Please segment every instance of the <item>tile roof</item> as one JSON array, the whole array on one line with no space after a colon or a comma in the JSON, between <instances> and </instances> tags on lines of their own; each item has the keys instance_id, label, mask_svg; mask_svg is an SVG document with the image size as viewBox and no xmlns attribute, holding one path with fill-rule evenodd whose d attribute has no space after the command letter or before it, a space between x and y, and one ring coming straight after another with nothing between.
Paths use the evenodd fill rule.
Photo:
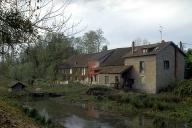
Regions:
<instances>
[{"instance_id":1,"label":"tile roof","mask_svg":"<svg viewBox=\"0 0 192 128\"><path fill-rule=\"evenodd\" d=\"M171 45L176 48L184 55L186 54L182 51L181 50L180 48L171 41L167 42L163 41L161 43L151 44L139 46L135 46L134 51L132 54L132 50L128 52L128 53L123 56L123 58L135 57L144 56L155 55L157 54L162 50L168 46ZM146 52L142 51L146 49L146 50L150 50Z\"/></svg>"},{"instance_id":2,"label":"tile roof","mask_svg":"<svg viewBox=\"0 0 192 128\"><path fill-rule=\"evenodd\" d=\"M131 52L131 47L126 47L128 48L120 48L114 49L111 55L102 63L101 62L101 66L113 66L124 65L124 58L123 57L126 53Z\"/></svg>"},{"instance_id":3,"label":"tile roof","mask_svg":"<svg viewBox=\"0 0 192 128\"><path fill-rule=\"evenodd\" d=\"M135 46L134 49L134 53L132 53L132 47L120 48L109 50L97 53L89 54L84 54L71 56L67 61L68 62L64 64L59 66L60 68L79 67L87 67L89 61L99 61L100 63L100 67L111 66L123 66L124 64L124 60L125 58L134 57L144 56L155 55L157 54L163 49L170 45L172 45L176 48L184 55L185 55L172 41L168 42L162 41L161 43L151 44L139 46ZM146 52L143 50L150 50Z\"/></svg>"},{"instance_id":4,"label":"tile roof","mask_svg":"<svg viewBox=\"0 0 192 128\"><path fill-rule=\"evenodd\" d=\"M123 56L124 58L131 57L145 56L150 55L154 55L158 53L158 52L170 44L172 42L163 42L161 43L151 44L139 46L135 46L133 54L132 51L129 52ZM144 49L148 49L146 50L150 49L150 51L144 53L143 51Z\"/></svg>"},{"instance_id":5,"label":"tile roof","mask_svg":"<svg viewBox=\"0 0 192 128\"><path fill-rule=\"evenodd\" d=\"M74 67L87 67L88 65L88 61L95 61L95 60L100 62L102 63L112 52L112 50L106 50L108 51L99 52L101 53L86 54L75 55L70 57L67 61L67 63L63 64L63 67L69 66ZM62 68L62 65L61 66Z\"/></svg>"},{"instance_id":6,"label":"tile roof","mask_svg":"<svg viewBox=\"0 0 192 128\"><path fill-rule=\"evenodd\" d=\"M105 67L100 67L95 70L99 71L96 73L103 74L121 74L128 70L129 70L133 67L131 66L107 66Z\"/></svg>"}]
</instances>

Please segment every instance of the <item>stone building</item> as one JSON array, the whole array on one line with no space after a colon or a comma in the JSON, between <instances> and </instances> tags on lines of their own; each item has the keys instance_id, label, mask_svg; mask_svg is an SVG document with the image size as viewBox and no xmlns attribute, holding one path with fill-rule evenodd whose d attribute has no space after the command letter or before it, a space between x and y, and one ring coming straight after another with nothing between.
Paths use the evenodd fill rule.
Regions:
<instances>
[{"instance_id":1,"label":"stone building","mask_svg":"<svg viewBox=\"0 0 192 128\"><path fill-rule=\"evenodd\" d=\"M58 67L63 74L63 79L69 81L77 81L88 84L94 84L105 85L120 88L127 88L137 90L141 92L155 93L162 89L166 87L175 81L179 81L184 79L184 57L185 55L182 50L176 46L173 42L166 42L162 41L161 43L152 44L139 46L135 46L133 41L132 47L114 49L92 54L84 54L70 57L66 63Z\"/></svg>"}]
</instances>

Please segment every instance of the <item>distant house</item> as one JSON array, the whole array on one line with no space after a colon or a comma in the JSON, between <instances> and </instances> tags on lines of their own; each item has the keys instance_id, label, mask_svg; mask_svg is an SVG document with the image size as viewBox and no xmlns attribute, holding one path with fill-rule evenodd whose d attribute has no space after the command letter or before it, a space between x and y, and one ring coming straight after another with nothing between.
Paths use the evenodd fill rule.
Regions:
<instances>
[{"instance_id":1,"label":"distant house","mask_svg":"<svg viewBox=\"0 0 192 128\"><path fill-rule=\"evenodd\" d=\"M11 83L11 85L9 87L9 91L13 92L17 92L22 91L24 90L26 86L22 83L20 82L15 82Z\"/></svg>"},{"instance_id":2,"label":"distant house","mask_svg":"<svg viewBox=\"0 0 192 128\"><path fill-rule=\"evenodd\" d=\"M83 54L70 57L65 64L59 66L59 70L63 73L63 79L67 81L78 81L84 83L95 84L99 84L109 86L115 86L123 88L127 88L137 90L141 92L155 93L162 89L166 87L170 84L175 81L184 79L184 57L185 55L182 50L176 46L173 42L167 42L163 41L160 43L138 46L135 46L133 41L132 47L114 49L92 54Z\"/></svg>"}]
</instances>

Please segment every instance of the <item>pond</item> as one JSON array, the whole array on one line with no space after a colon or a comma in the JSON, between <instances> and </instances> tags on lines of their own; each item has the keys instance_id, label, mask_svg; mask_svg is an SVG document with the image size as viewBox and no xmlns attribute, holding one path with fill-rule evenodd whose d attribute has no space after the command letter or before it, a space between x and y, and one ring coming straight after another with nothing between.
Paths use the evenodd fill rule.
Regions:
<instances>
[{"instance_id":1,"label":"pond","mask_svg":"<svg viewBox=\"0 0 192 128\"><path fill-rule=\"evenodd\" d=\"M93 105L87 104L78 104L65 103L64 100L61 100L62 97L58 98L46 98L42 99L36 98L32 100L29 100L23 104L28 105L38 110L41 114L50 118L54 121L61 124L64 128L156 128L154 127L161 128L187 128L185 124L183 123L174 122L165 120L158 120L154 121L153 117L149 117L141 115L137 115L123 116L119 114L117 114L106 112L96 110Z\"/></svg>"}]
</instances>

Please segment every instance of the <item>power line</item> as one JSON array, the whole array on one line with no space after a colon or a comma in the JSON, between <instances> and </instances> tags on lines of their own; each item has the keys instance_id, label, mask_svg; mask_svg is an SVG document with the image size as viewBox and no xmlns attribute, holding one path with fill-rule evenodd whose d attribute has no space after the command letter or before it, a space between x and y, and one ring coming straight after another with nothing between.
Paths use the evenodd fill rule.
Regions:
<instances>
[{"instance_id":1,"label":"power line","mask_svg":"<svg viewBox=\"0 0 192 128\"><path fill-rule=\"evenodd\" d=\"M192 43L181 43L187 45L192 45Z\"/></svg>"}]
</instances>

